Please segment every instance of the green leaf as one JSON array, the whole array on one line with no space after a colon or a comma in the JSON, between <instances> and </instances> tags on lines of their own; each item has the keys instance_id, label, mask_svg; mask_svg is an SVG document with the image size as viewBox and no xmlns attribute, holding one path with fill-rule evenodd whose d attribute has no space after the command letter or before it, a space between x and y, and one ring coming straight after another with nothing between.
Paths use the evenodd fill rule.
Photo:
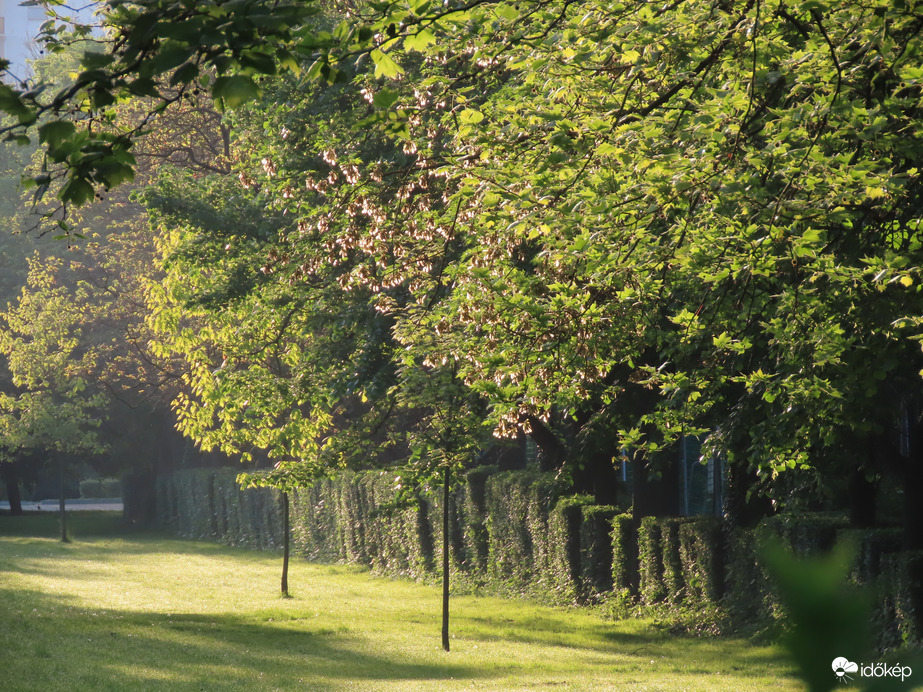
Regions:
<instances>
[{"instance_id":1,"label":"green leaf","mask_svg":"<svg viewBox=\"0 0 923 692\"><path fill-rule=\"evenodd\" d=\"M471 109L466 109L460 112L459 117L460 122L464 125L472 125L477 124L484 120L484 115L479 111Z\"/></svg>"},{"instance_id":2,"label":"green leaf","mask_svg":"<svg viewBox=\"0 0 923 692\"><path fill-rule=\"evenodd\" d=\"M375 49L371 51L370 56L375 66L375 77L383 76L389 78L395 78L404 72L397 63L389 56L379 49Z\"/></svg>"},{"instance_id":3,"label":"green leaf","mask_svg":"<svg viewBox=\"0 0 923 692\"><path fill-rule=\"evenodd\" d=\"M241 51L240 56L240 61L241 65L252 73L271 75L275 75L277 71L274 58L266 53L256 50L246 49Z\"/></svg>"},{"instance_id":4,"label":"green leaf","mask_svg":"<svg viewBox=\"0 0 923 692\"><path fill-rule=\"evenodd\" d=\"M415 34L408 36L404 39L404 45L406 49L413 51L422 51L428 46L436 42L436 38L434 34L427 29L423 29Z\"/></svg>"},{"instance_id":5,"label":"green leaf","mask_svg":"<svg viewBox=\"0 0 923 692\"><path fill-rule=\"evenodd\" d=\"M107 66L114 61L114 56L109 54L92 51L86 51L81 59L81 65L87 69L99 69Z\"/></svg>"},{"instance_id":6,"label":"green leaf","mask_svg":"<svg viewBox=\"0 0 923 692\"><path fill-rule=\"evenodd\" d=\"M79 206L93 199L95 191L91 183L87 180L81 177L71 177L63 186L59 194L60 199L64 202L73 204Z\"/></svg>"},{"instance_id":7,"label":"green leaf","mask_svg":"<svg viewBox=\"0 0 923 692\"><path fill-rule=\"evenodd\" d=\"M31 114L31 110L25 104L22 99L22 94L14 90L6 84L0 84L0 110L15 116L21 121L26 117Z\"/></svg>"},{"instance_id":8,"label":"green leaf","mask_svg":"<svg viewBox=\"0 0 923 692\"><path fill-rule=\"evenodd\" d=\"M397 102L399 95L396 91L385 88L383 88L376 93L373 98L373 105L379 109L387 109Z\"/></svg>"},{"instance_id":9,"label":"green leaf","mask_svg":"<svg viewBox=\"0 0 923 692\"><path fill-rule=\"evenodd\" d=\"M198 66L190 62L186 62L175 71L170 80L170 85L175 86L179 84L187 84L193 82L199 74Z\"/></svg>"},{"instance_id":10,"label":"green leaf","mask_svg":"<svg viewBox=\"0 0 923 692\"><path fill-rule=\"evenodd\" d=\"M140 96L148 96L156 98L160 96L157 86L153 79L145 77L141 77L132 81L128 85L128 89L133 95Z\"/></svg>"},{"instance_id":11,"label":"green leaf","mask_svg":"<svg viewBox=\"0 0 923 692\"><path fill-rule=\"evenodd\" d=\"M212 96L215 101L222 101L227 108L235 108L250 100L257 98L260 94L260 89L249 75L233 75L216 78L212 86Z\"/></svg>"},{"instance_id":12,"label":"green leaf","mask_svg":"<svg viewBox=\"0 0 923 692\"><path fill-rule=\"evenodd\" d=\"M62 120L47 122L39 128L39 138L41 142L47 144L50 149L58 147L62 142L70 137L75 133L76 128L73 122Z\"/></svg>"},{"instance_id":13,"label":"green leaf","mask_svg":"<svg viewBox=\"0 0 923 692\"><path fill-rule=\"evenodd\" d=\"M191 58L195 50L189 45L170 40L166 42L162 45L160 50L149 64L154 74L160 74L179 66Z\"/></svg>"}]
</instances>

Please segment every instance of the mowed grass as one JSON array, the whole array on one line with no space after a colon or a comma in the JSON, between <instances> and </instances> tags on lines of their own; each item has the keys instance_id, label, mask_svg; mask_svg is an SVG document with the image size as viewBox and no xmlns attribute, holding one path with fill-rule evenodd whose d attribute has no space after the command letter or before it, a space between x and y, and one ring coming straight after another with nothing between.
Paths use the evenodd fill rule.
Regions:
<instances>
[{"instance_id":1,"label":"mowed grass","mask_svg":"<svg viewBox=\"0 0 923 692\"><path fill-rule=\"evenodd\" d=\"M146 534L119 533L117 515L72 513L73 543L57 542L54 516L0 517L0 666L3 690L208 690L542 690L749 691L802 689L781 649L754 645L743 639L676 637L643 621L606 621L582 610L545 608L528 602L469 596L452 598L452 652L440 650L441 593L437 588L406 581L379 578L349 567L312 565L295 559L289 572L293 599L278 595L280 556Z\"/></svg>"}]
</instances>

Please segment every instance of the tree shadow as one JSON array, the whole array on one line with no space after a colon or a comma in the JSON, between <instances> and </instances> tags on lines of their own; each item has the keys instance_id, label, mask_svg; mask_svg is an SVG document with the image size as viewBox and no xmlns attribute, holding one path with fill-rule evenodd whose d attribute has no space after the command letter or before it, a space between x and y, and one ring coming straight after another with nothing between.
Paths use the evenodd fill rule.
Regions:
<instances>
[{"instance_id":1,"label":"tree shadow","mask_svg":"<svg viewBox=\"0 0 923 692\"><path fill-rule=\"evenodd\" d=\"M12 689L60 689L64 679L68 689L118 690L235 689L340 689L347 683L362 685L362 681L445 681L453 678L472 680L489 675L483 670L450 661L426 660L401 651L371 651L369 641L360 631L319 626L309 618L291 618L259 623L251 617L228 614L167 613L110 609L86 609L67 599L35 591L0 588L0 611L4 625L0 641L9 665L5 667L5 681L13 681Z\"/></svg>"}]
</instances>

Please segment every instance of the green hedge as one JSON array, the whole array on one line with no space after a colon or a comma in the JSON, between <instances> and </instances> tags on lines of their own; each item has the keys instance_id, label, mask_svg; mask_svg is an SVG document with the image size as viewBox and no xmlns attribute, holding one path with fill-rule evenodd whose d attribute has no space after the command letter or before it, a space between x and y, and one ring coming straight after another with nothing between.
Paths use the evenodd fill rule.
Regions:
<instances>
[{"instance_id":1,"label":"green hedge","mask_svg":"<svg viewBox=\"0 0 923 692\"><path fill-rule=\"evenodd\" d=\"M725 547L721 521L718 517L702 516L682 523L678 529L679 553L681 561L686 598L700 604L717 602L724 596L724 569Z\"/></svg>"},{"instance_id":2,"label":"green hedge","mask_svg":"<svg viewBox=\"0 0 923 692\"><path fill-rule=\"evenodd\" d=\"M893 648L923 641L923 551L910 551L886 555L882 561L881 583L883 614L879 636L879 647L884 649Z\"/></svg>"},{"instance_id":3,"label":"green hedge","mask_svg":"<svg viewBox=\"0 0 923 692\"><path fill-rule=\"evenodd\" d=\"M699 517L669 518L644 517L638 533L639 591L643 603L650 604L666 601L672 603L687 602L693 605L719 602L725 591L724 569L725 543L721 520L715 517L703 516ZM630 571L630 557L625 557L626 546L630 546L630 519L626 514L613 519L616 530L613 534L613 577L617 590L631 590ZM745 564L753 557L748 547L740 546L746 554L743 558L744 564L736 567L743 577ZM762 572L758 570L746 575L747 581L764 579Z\"/></svg>"},{"instance_id":4,"label":"green hedge","mask_svg":"<svg viewBox=\"0 0 923 692\"><path fill-rule=\"evenodd\" d=\"M900 552L902 545L902 533L900 529L894 528L878 529L844 530L838 533L838 539L847 541L855 547L856 551L855 562L852 572L853 581L860 585L874 585L883 571L883 563L887 555Z\"/></svg>"},{"instance_id":5,"label":"green hedge","mask_svg":"<svg viewBox=\"0 0 923 692\"><path fill-rule=\"evenodd\" d=\"M848 528L848 519L841 514L818 513L783 513L778 515L764 519L760 523L760 527L779 536L785 545L789 546L797 556L810 556L828 551L834 546L839 532Z\"/></svg>"},{"instance_id":6,"label":"green hedge","mask_svg":"<svg viewBox=\"0 0 923 692\"><path fill-rule=\"evenodd\" d=\"M516 591L544 596L554 587L552 573L553 550L549 538L548 524L550 511L560 492L553 475L527 471L499 473L488 477L485 487L486 522L488 533L488 575L497 585L503 585Z\"/></svg>"},{"instance_id":7,"label":"green hedge","mask_svg":"<svg viewBox=\"0 0 923 692\"><path fill-rule=\"evenodd\" d=\"M489 558L489 535L487 525L487 513L486 486L488 478L498 472L497 466L485 466L468 471L465 476L463 499L458 500L462 507L463 523L462 531L465 548L464 566L467 572L487 572Z\"/></svg>"},{"instance_id":8,"label":"green hedge","mask_svg":"<svg viewBox=\"0 0 923 692\"><path fill-rule=\"evenodd\" d=\"M548 521L548 542L550 550L550 573L547 578L551 583L554 600L569 603L577 603L581 595L581 536L582 512L584 506L592 502L591 498L579 495L559 498L550 514Z\"/></svg>"},{"instance_id":9,"label":"green hedge","mask_svg":"<svg viewBox=\"0 0 923 692\"><path fill-rule=\"evenodd\" d=\"M638 558L639 554L637 533L634 528L634 519L630 513L613 516L611 537L612 545L612 577L613 589L616 594L623 598L634 596L639 593L639 575Z\"/></svg>"},{"instance_id":10,"label":"green hedge","mask_svg":"<svg viewBox=\"0 0 923 692\"><path fill-rule=\"evenodd\" d=\"M641 521L638 533L639 594L643 603L650 604L662 601L667 595L667 589L664 581L662 529L660 520L655 517L644 517Z\"/></svg>"},{"instance_id":11,"label":"green hedge","mask_svg":"<svg viewBox=\"0 0 923 692\"><path fill-rule=\"evenodd\" d=\"M318 562L334 562L344 558L337 532L338 528L334 497L333 482L329 479L321 479L309 488L299 489L293 493L290 509L292 543L294 552L311 561Z\"/></svg>"},{"instance_id":12,"label":"green hedge","mask_svg":"<svg viewBox=\"0 0 923 692\"><path fill-rule=\"evenodd\" d=\"M683 562L680 552L680 540L679 536L680 526L685 520L680 518L666 518L661 521L661 557L663 561L663 578L666 601L677 602L684 600L686 585L683 570Z\"/></svg>"},{"instance_id":13,"label":"green hedge","mask_svg":"<svg viewBox=\"0 0 923 692\"><path fill-rule=\"evenodd\" d=\"M602 505L582 505L581 510L580 541L579 555L580 561L579 570L580 600L584 602L596 602L613 589L613 556L612 524L617 511L614 506Z\"/></svg>"},{"instance_id":14,"label":"green hedge","mask_svg":"<svg viewBox=\"0 0 923 692\"><path fill-rule=\"evenodd\" d=\"M468 517L469 505L466 501L468 486L467 477L450 478L449 514L449 548L450 570L455 573L469 573L476 568L476 562L469 548L475 541L467 537L466 532L471 522ZM430 529L432 546L432 562L435 571L440 572L443 558L443 516L444 488L440 485L433 488L426 503L428 525ZM483 526L484 518L479 517L475 520Z\"/></svg>"},{"instance_id":15,"label":"green hedge","mask_svg":"<svg viewBox=\"0 0 923 692\"><path fill-rule=\"evenodd\" d=\"M194 469L178 472L169 477L160 477L157 481L158 514L161 525L186 538L199 539L215 539L229 544L262 549L271 549L280 546L282 538L281 496L278 491L266 488L240 490L236 480L237 472L231 469Z\"/></svg>"},{"instance_id":16,"label":"green hedge","mask_svg":"<svg viewBox=\"0 0 923 692\"><path fill-rule=\"evenodd\" d=\"M900 553L900 530L848 531L842 516L805 514L774 517L753 530L729 529L718 517L644 518L636 531L632 517L607 506L595 506L586 496L563 496L553 476L532 471L499 473L490 467L472 470L452 484L449 512L450 567L474 585L486 583L492 590L528 594L561 603L659 604L680 602L695 609L719 606L731 621L761 628L779 616L781 606L760 563L757 545L767 537L779 537L801 555L822 552L843 538L858 546L852 577L856 582L876 586L880 595L876 617L882 649L923 639L923 553ZM347 473L293 493L291 507L292 536L295 553L314 561L343 561L366 565L376 572L422 579L440 574L442 562L442 488L437 485L410 497L398 490L398 478L391 472ZM181 536L263 549L279 548L282 540L281 494L273 489L239 489L234 469L182 471L156 480L157 517L162 525Z\"/></svg>"},{"instance_id":17,"label":"green hedge","mask_svg":"<svg viewBox=\"0 0 923 692\"><path fill-rule=\"evenodd\" d=\"M80 481L79 486L80 497L92 499L105 498L114 498L121 497L122 493L120 480L113 478L102 478L98 479L87 479Z\"/></svg>"}]
</instances>

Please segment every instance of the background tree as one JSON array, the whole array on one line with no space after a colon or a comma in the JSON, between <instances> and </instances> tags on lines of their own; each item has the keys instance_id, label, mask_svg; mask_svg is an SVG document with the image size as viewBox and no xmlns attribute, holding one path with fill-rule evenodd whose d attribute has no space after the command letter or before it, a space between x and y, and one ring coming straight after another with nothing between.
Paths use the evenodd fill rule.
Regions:
<instances>
[{"instance_id":1,"label":"background tree","mask_svg":"<svg viewBox=\"0 0 923 692\"><path fill-rule=\"evenodd\" d=\"M66 456L91 455L103 451L103 446L97 432L104 403L102 396L91 388L87 378L96 354L80 343L79 316L65 289L54 286L51 276L35 263L29 283L38 288L36 292L23 291L18 303L0 316L5 327L0 334L0 346L19 392L15 394L0 393L0 431L5 448L46 453L58 467L61 478L60 504L62 540L67 541L64 486Z\"/></svg>"}]
</instances>

